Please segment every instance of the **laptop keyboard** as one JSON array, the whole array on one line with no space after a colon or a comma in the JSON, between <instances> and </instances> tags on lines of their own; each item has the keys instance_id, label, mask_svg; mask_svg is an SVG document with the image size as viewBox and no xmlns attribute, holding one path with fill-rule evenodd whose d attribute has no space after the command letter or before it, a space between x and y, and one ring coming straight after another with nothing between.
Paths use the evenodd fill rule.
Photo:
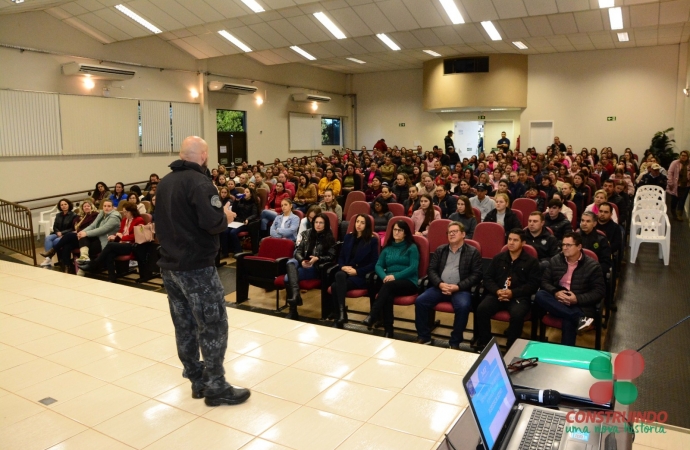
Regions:
<instances>
[{"instance_id":1,"label":"laptop keyboard","mask_svg":"<svg viewBox=\"0 0 690 450\"><path fill-rule=\"evenodd\" d=\"M563 434L566 420L562 414L557 414L542 410L534 409L532 413L523 437L520 443L519 450L552 450L554 442L560 442Z\"/></svg>"}]
</instances>

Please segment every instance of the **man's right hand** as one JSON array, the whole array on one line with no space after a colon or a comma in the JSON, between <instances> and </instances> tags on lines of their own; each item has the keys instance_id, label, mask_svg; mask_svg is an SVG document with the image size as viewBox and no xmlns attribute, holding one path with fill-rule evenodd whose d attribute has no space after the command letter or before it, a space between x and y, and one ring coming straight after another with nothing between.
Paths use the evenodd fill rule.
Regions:
<instances>
[{"instance_id":1,"label":"man's right hand","mask_svg":"<svg viewBox=\"0 0 690 450\"><path fill-rule=\"evenodd\" d=\"M224 209L224 212L226 216L227 220L228 224L229 223L233 222L236 216L236 213L231 210L231 206L230 203L227 203Z\"/></svg>"}]
</instances>

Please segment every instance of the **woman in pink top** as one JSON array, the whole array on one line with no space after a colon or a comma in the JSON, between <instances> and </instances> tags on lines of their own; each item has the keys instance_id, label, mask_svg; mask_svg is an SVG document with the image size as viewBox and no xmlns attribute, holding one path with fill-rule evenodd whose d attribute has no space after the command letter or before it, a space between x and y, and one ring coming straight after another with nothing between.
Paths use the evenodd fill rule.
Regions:
<instances>
[{"instance_id":1,"label":"woman in pink top","mask_svg":"<svg viewBox=\"0 0 690 450\"><path fill-rule=\"evenodd\" d=\"M418 236L427 236L429 224L434 220L440 219L441 217L440 213L436 211L433 205L431 196L427 194L423 194L420 198L420 208L413 212L411 218L415 226L414 229L415 233L414 234Z\"/></svg>"}]
</instances>

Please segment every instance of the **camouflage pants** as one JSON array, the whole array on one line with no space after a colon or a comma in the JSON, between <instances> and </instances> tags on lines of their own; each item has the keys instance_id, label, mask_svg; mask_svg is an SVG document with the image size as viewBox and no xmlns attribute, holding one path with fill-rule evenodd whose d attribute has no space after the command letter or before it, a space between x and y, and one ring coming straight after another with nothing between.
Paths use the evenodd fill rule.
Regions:
<instances>
[{"instance_id":1,"label":"camouflage pants","mask_svg":"<svg viewBox=\"0 0 690 450\"><path fill-rule=\"evenodd\" d=\"M190 379L193 385L204 388L206 393L212 395L225 389L228 385L224 376L225 372L223 364L228 338L228 322L224 296L224 290L215 266L189 271L178 271L162 270L162 277L168 296L170 310L175 330L178 355L184 367L183 377ZM200 348L204 361L200 362Z\"/></svg>"}]
</instances>

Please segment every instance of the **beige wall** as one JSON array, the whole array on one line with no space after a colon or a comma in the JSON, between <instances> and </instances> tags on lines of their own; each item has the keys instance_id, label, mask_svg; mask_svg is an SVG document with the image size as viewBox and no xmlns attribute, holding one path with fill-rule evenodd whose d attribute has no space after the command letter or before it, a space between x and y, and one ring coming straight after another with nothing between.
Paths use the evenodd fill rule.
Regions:
<instances>
[{"instance_id":1,"label":"beige wall","mask_svg":"<svg viewBox=\"0 0 690 450\"><path fill-rule=\"evenodd\" d=\"M679 62L682 57L685 68L685 52L681 53L678 45L665 46L535 55L529 57L528 99L527 106L521 117L521 128L523 132L523 144L529 145L530 121L550 120L554 122L554 132L564 143L573 145L574 149L611 146L617 153L628 147L641 154L648 147L655 132L675 126L678 134L682 132L683 124L681 112L683 108L677 108L677 100L682 94L678 88ZM617 121L607 122L607 116L616 116ZM686 75L682 70L682 82Z\"/></svg>"},{"instance_id":2,"label":"beige wall","mask_svg":"<svg viewBox=\"0 0 690 450\"><path fill-rule=\"evenodd\" d=\"M468 73L444 75L444 57L426 61L423 66L423 108L427 110L436 110L452 108L485 108L510 107L524 108L527 104L527 79L528 57L524 55L498 54L489 56L489 73Z\"/></svg>"},{"instance_id":3,"label":"beige wall","mask_svg":"<svg viewBox=\"0 0 690 450\"><path fill-rule=\"evenodd\" d=\"M419 69L353 75L352 91L357 95L357 149L363 145L371 148L379 138L384 138L388 144L409 147L417 141L426 149L430 149L435 145L442 146L444 138L448 130L452 130L455 121L477 121L479 114L485 115L487 121L513 121L514 138L520 134L520 111L499 111L438 113L425 111L422 104L423 71ZM405 127L399 127L399 123L405 123Z\"/></svg>"}]
</instances>

